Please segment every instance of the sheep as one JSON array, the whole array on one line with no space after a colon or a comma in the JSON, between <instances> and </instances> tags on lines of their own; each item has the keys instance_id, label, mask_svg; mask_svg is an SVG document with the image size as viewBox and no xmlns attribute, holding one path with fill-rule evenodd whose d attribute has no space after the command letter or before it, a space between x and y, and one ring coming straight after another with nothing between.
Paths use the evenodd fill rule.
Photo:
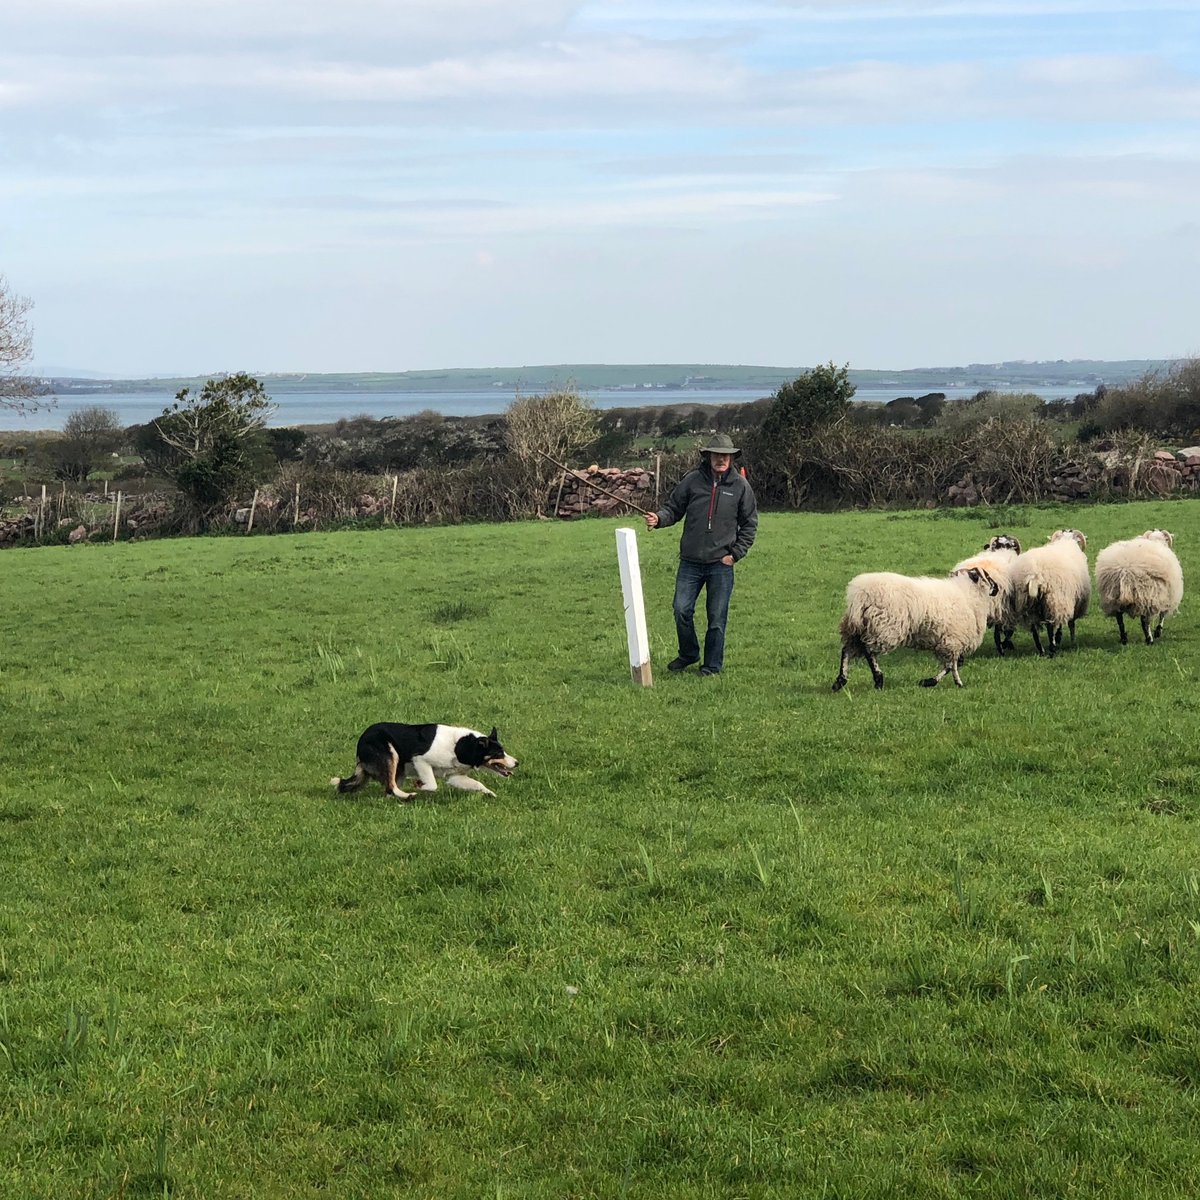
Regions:
<instances>
[{"instance_id":1,"label":"sheep","mask_svg":"<svg viewBox=\"0 0 1200 1200\"><path fill-rule=\"evenodd\" d=\"M1167 530L1152 529L1132 539L1114 542L1099 553L1095 565L1096 585L1104 615L1115 616L1122 645L1128 642L1124 621L1125 614L1140 616L1145 642L1149 645L1162 636L1164 619L1178 609L1183 593L1182 568L1172 548L1174 536ZM1151 633L1151 620L1157 616L1157 628Z\"/></svg>"},{"instance_id":2,"label":"sheep","mask_svg":"<svg viewBox=\"0 0 1200 1200\"><path fill-rule=\"evenodd\" d=\"M1027 626L1031 631L1038 654L1053 657L1061 645L1063 624L1068 627L1072 646L1076 641L1075 622L1087 613L1091 594L1091 582L1086 553L1086 537L1077 529L1059 529L1052 534L1047 544L1027 551L1016 560L1012 574L1015 624ZM1044 651L1039 634L1039 623L1045 623L1048 645Z\"/></svg>"},{"instance_id":3,"label":"sheep","mask_svg":"<svg viewBox=\"0 0 1200 1200\"><path fill-rule=\"evenodd\" d=\"M985 544L983 551L961 561L952 569L951 574L973 567L985 569L1000 588L992 599L987 624L993 628L996 651L1000 657L1013 648L1012 636L1015 629L1013 610L1012 567L1021 550L1020 541L1009 535L996 535Z\"/></svg>"},{"instance_id":4,"label":"sheep","mask_svg":"<svg viewBox=\"0 0 1200 1200\"><path fill-rule=\"evenodd\" d=\"M885 680L876 657L901 647L932 650L942 668L935 676L921 680L921 686L934 687L949 671L958 687L964 686L959 673L960 658L978 648L984 637L992 599L1000 590L986 570L970 568L949 578L911 577L888 572L860 574L848 583L846 610L838 628L843 642L839 673L831 688L836 692L846 685L848 665L856 657L866 657L877 689L882 689Z\"/></svg>"}]
</instances>

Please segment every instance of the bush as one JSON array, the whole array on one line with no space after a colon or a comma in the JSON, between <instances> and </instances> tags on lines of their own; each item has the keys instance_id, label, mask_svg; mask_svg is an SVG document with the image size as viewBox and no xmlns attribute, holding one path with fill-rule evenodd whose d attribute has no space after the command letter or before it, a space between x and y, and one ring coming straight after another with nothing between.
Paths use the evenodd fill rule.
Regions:
<instances>
[{"instance_id":1,"label":"bush","mask_svg":"<svg viewBox=\"0 0 1200 1200\"><path fill-rule=\"evenodd\" d=\"M349 470L391 473L423 467L459 465L481 458L492 458L502 453L503 431L500 422L483 423L457 418L447 418L430 410L409 417L376 419L363 416L337 422L331 435L310 437L305 447L304 460L310 464Z\"/></svg>"},{"instance_id":2,"label":"bush","mask_svg":"<svg viewBox=\"0 0 1200 1200\"><path fill-rule=\"evenodd\" d=\"M1159 438L1190 440L1200 438L1200 359L1192 358L1172 365L1166 372L1152 371L1133 383L1107 390L1080 425L1079 438L1085 441L1120 430L1140 430Z\"/></svg>"}]
</instances>

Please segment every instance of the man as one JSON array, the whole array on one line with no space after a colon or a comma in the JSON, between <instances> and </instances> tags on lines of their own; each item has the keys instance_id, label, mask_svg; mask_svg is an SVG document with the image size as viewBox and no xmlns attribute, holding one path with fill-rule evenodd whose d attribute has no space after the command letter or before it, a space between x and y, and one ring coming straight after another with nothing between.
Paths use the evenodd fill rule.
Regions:
<instances>
[{"instance_id":1,"label":"man","mask_svg":"<svg viewBox=\"0 0 1200 1200\"><path fill-rule=\"evenodd\" d=\"M744 557L755 540L758 519L755 495L744 475L733 468L733 457L741 452L726 434L716 434L701 450L702 462L676 485L662 509L645 517L649 530L666 527L681 519L684 523L680 546L680 558L673 606L678 638L679 656L668 664L668 671L679 672L701 659L694 622L694 613L701 589L706 588L707 625L701 676L718 675L723 667L727 615L734 582L734 564Z\"/></svg>"}]
</instances>

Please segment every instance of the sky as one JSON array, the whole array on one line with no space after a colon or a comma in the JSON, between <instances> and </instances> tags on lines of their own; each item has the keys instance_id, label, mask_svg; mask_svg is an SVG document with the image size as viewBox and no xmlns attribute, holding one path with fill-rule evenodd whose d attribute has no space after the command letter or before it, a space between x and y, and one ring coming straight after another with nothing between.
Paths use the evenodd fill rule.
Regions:
<instances>
[{"instance_id":1,"label":"sky","mask_svg":"<svg viewBox=\"0 0 1200 1200\"><path fill-rule=\"evenodd\" d=\"M0 7L0 276L30 301L37 368L117 375L415 370L562 363L720 363L896 369L1009 360L1167 358L1200 354L1200 0L309 0L4 0Z\"/></svg>"}]
</instances>

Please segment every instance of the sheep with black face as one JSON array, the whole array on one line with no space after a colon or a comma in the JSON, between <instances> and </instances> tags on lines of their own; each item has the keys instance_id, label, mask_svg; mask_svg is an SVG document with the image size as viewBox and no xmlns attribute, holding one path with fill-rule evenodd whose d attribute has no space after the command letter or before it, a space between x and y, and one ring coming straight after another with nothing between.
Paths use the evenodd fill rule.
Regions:
<instances>
[{"instance_id":1,"label":"sheep with black face","mask_svg":"<svg viewBox=\"0 0 1200 1200\"><path fill-rule=\"evenodd\" d=\"M987 624L993 628L996 653L1001 656L1013 648L1012 636L1015 629L1013 601L1012 570L1021 549L1020 540L1010 535L995 535L986 543L982 551L957 563L950 574L974 567L987 571L998 586L998 591L992 599Z\"/></svg>"},{"instance_id":2,"label":"sheep with black face","mask_svg":"<svg viewBox=\"0 0 1200 1200\"><path fill-rule=\"evenodd\" d=\"M884 679L877 657L901 647L930 650L941 667L936 675L921 681L922 686L934 686L949 672L958 688L963 686L958 663L982 644L993 599L1000 588L985 569L969 568L948 578L913 577L887 572L861 574L850 581L847 588L846 609L839 626L842 648L839 673L832 686L836 692L846 685L849 663L858 657L866 657L876 688L883 688Z\"/></svg>"}]
</instances>

